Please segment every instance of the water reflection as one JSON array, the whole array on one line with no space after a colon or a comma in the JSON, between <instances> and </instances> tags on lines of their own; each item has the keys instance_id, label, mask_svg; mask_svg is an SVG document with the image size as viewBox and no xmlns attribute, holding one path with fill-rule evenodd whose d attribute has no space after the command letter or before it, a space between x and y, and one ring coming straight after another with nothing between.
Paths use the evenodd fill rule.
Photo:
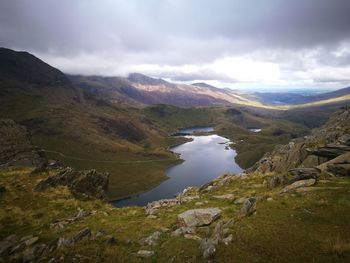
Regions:
<instances>
[{"instance_id":1,"label":"water reflection","mask_svg":"<svg viewBox=\"0 0 350 263\"><path fill-rule=\"evenodd\" d=\"M134 205L145 205L149 202L161 199L174 197L175 194L178 193L188 186L199 186L208 182L220 175L227 173L240 173L242 170L234 160L236 153L233 149L226 147L231 142L227 139L217 135L209 135L205 136L185 136L194 140L170 149L175 153L180 154L181 159L185 160L183 163L173 166L166 171L166 175L170 178L148 192L130 198L113 202L115 206L120 207Z\"/></svg>"}]
</instances>

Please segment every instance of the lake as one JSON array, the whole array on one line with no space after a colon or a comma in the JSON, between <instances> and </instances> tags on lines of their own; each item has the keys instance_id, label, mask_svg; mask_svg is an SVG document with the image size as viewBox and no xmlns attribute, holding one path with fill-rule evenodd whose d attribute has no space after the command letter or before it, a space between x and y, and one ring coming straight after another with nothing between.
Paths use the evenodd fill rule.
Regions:
<instances>
[{"instance_id":1,"label":"lake","mask_svg":"<svg viewBox=\"0 0 350 263\"><path fill-rule=\"evenodd\" d=\"M210 134L199 136L187 135L184 137L192 139L192 141L170 148L171 151L179 155L184 162L173 166L166 170L166 174L169 178L156 187L147 192L124 199L111 202L117 207L122 207L135 205L142 206L150 202L161 199L172 198L188 186L200 186L225 173L239 173L243 171L235 161L236 151L229 147L230 140L215 134ZM193 127L193 128L180 129L179 133L208 132L214 131L212 127Z\"/></svg>"}]
</instances>

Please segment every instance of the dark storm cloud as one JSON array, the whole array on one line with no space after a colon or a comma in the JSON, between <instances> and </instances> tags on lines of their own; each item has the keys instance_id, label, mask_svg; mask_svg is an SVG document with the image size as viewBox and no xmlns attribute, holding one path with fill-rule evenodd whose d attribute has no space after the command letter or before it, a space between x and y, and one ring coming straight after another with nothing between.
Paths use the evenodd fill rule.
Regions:
<instances>
[{"instance_id":1,"label":"dark storm cloud","mask_svg":"<svg viewBox=\"0 0 350 263\"><path fill-rule=\"evenodd\" d=\"M210 68L209 64L226 57L244 56L252 60L269 61L280 65L281 70L285 69L297 71L312 70L313 63L322 66L347 67L349 64L350 12L350 0L271 0L267 1L245 0L147 0L101 0L63 0L59 1L47 0L5 0L0 2L0 45L17 49L27 50L42 57L63 70L75 73L124 74L133 70L140 70L178 80L189 80L193 78L224 80L229 77L218 70ZM199 69L195 72L181 72L183 65L194 65ZM161 69L164 66L171 67L167 70ZM203 64L207 65L205 69L201 68ZM177 72L171 74L171 69ZM234 76L229 78L234 81Z\"/></svg>"}]
</instances>

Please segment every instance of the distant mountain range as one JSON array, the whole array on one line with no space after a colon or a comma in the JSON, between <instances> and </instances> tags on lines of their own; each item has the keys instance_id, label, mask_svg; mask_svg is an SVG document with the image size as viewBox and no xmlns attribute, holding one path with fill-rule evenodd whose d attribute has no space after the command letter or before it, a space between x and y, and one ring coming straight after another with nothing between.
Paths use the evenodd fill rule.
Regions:
<instances>
[{"instance_id":1,"label":"distant mountain range","mask_svg":"<svg viewBox=\"0 0 350 263\"><path fill-rule=\"evenodd\" d=\"M336 103L348 103L350 99L350 87L331 92L314 95L306 95L290 93L245 93L240 91L228 89L222 89L203 83L193 83L192 85L172 83L161 79L154 78L138 73L133 73L126 77L111 77L95 76L67 75L26 52L19 52L4 48L0 48L0 86L24 89L30 89L35 94L43 94L48 97L80 100L82 92L121 106L132 106L139 107L156 104L167 104L181 107L202 106L222 106L239 105L270 109L284 109ZM31 85L21 85L22 82Z\"/></svg>"},{"instance_id":2,"label":"distant mountain range","mask_svg":"<svg viewBox=\"0 0 350 263\"><path fill-rule=\"evenodd\" d=\"M345 88L332 92L315 95L303 95L291 93L246 93L235 90L217 88L206 83L180 84L168 82L162 79L152 78L139 73L132 73L127 78L121 77L81 76L69 76L70 80L77 86L100 97L107 98L111 102L124 103L135 105L167 104L181 107L200 106L218 106L241 105L261 108L282 109L307 106L317 104L325 104L350 101L350 88Z\"/></svg>"},{"instance_id":3,"label":"distant mountain range","mask_svg":"<svg viewBox=\"0 0 350 263\"><path fill-rule=\"evenodd\" d=\"M319 101L332 99L339 98L346 96L350 94L350 87L345 88L330 92L322 93L315 95L306 95L295 93L264 93L258 92L254 94L260 99L260 101L263 103L278 105L284 105L288 104L291 105L295 105L315 102Z\"/></svg>"}]
</instances>

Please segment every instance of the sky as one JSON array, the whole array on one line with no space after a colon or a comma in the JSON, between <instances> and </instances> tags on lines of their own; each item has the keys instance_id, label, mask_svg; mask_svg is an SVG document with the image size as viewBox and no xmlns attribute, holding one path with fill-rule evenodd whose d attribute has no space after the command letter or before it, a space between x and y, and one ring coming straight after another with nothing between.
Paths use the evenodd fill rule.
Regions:
<instances>
[{"instance_id":1,"label":"sky","mask_svg":"<svg viewBox=\"0 0 350 263\"><path fill-rule=\"evenodd\" d=\"M275 90L282 91L290 89L334 89L350 86L350 0L176 0L0 0L0 46L30 52L66 73L73 74L115 76L125 76L129 73L136 72L177 82L206 82L215 86L251 90Z\"/></svg>"}]
</instances>

